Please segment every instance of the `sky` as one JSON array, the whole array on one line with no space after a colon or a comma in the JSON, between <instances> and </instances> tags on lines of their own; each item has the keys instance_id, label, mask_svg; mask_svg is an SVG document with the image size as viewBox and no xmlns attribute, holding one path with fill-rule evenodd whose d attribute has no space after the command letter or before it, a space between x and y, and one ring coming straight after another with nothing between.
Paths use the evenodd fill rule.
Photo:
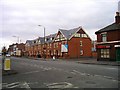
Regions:
<instances>
[{"instance_id":1,"label":"sky","mask_svg":"<svg viewBox=\"0 0 120 90\"><path fill-rule=\"evenodd\" d=\"M6 45L7 49L10 44L18 42L18 37L20 38L21 42L25 43L27 39L28 40L34 39L36 38L44 35L43 32L43 27L45 27L46 33L46 35L57 33L58 30L61 29L72 29L81 26L91 38L92 40L96 40L96 38L95 31L96 31L114 22L115 16L116 11L118 11L118 1L120 0L0 0L0 47L0 51L4 45L5 47ZM41 27L37 25L42 25ZM12 37L15 36L17 37Z\"/></svg>"}]
</instances>

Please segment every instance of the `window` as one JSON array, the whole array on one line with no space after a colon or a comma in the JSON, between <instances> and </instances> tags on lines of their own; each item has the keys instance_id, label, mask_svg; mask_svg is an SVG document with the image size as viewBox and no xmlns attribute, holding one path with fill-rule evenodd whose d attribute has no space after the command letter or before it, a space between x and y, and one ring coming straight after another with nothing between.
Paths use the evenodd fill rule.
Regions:
<instances>
[{"instance_id":1,"label":"window","mask_svg":"<svg viewBox=\"0 0 120 90\"><path fill-rule=\"evenodd\" d=\"M76 37L80 37L80 33L77 33L73 36Z\"/></svg>"},{"instance_id":2,"label":"window","mask_svg":"<svg viewBox=\"0 0 120 90\"><path fill-rule=\"evenodd\" d=\"M57 48L58 46L58 42L54 43L54 48Z\"/></svg>"},{"instance_id":3,"label":"window","mask_svg":"<svg viewBox=\"0 0 120 90\"><path fill-rule=\"evenodd\" d=\"M82 41L80 41L80 46L82 46Z\"/></svg>"},{"instance_id":4,"label":"window","mask_svg":"<svg viewBox=\"0 0 120 90\"><path fill-rule=\"evenodd\" d=\"M55 37L52 37L52 41L54 38Z\"/></svg>"},{"instance_id":5,"label":"window","mask_svg":"<svg viewBox=\"0 0 120 90\"><path fill-rule=\"evenodd\" d=\"M110 58L109 49L101 49L101 58Z\"/></svg>"},{"instance_id":6,"label":"window","mask_svg":"<svg viewBox=\"0 0 120 90\"><path fill-rule=\"evenodd\" d=\"M102 34L102 41L105 42L107 41L107 35L106 34Z\"/></svg>"},{"instance_id":7,"label":"window","mask_svg":"<svg viewBox=\"0 0 120 90\"><path fill-rule=\"evenodd\" d=\"M57 36L55 40L56 41L58 41L65 40L65 36L64 38L62 34L61 34Z\"/></svg>"},{"instance_id":8,"label":"window","mask_svg":"<svg viewBox=\"0 0 120 90\"><path fill-rule=\"evenodd\" d=\"M50 38L47 38L47 42L49 39Z\"/></svg>"},{"instance_id":9,"label":"window","mask_svg":"<svg viewBox=\"0 0 120 90\"><path fill-rule=\"evenodd\" d=\"M85 34L81 34L81 37L83 37L87 38L88 36Z\"/></svg>"},{"instance_id":10,"label":"window","mask_svg":"<svg viewBox=\"0 0 120 90\"><path fill-rule=\"evenodd\" d=\"M49 46L50 46L51 49L52 44L51 46L51 42Z\"/></svg>"},{"instance_id":11,"label":"window","mask_svg":"<svg viewBox=\"0 0 120 90\"><path fill-rule=\"evenodd\" d=\"M49 49L49 42L47 46Z\"/></svg>"}]
</instances>

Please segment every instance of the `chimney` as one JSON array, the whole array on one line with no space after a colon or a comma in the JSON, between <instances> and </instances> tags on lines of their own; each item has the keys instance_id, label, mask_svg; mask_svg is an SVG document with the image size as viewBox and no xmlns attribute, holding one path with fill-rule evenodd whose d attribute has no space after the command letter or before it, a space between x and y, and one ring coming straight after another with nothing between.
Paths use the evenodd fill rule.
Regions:
<instances>
[{"instance_id":1,"label":"chimney","mask_svg":"<svg viewBox=\"0 0 120 90\"><path fill-rule=\"evenodd\" d=\"M120 13L118 12L116 12L115 21L116 24L119 24L120 22Z\"/></svg>"}]
</instances>

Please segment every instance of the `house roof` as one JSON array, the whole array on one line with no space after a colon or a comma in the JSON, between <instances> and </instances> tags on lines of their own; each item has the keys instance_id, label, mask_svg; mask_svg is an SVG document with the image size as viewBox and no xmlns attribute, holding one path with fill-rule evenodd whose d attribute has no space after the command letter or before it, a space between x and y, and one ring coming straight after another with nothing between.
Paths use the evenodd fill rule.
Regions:
<instances>
[{"instance_id":1,"label":"house roof","mask_svg":"<svg viewBox=\"0 0 120 90\"><path fill-rule=\"evenodd\" d=\"M30 45L34 45L36 44L32 42L39 40L40 40L40 43L43 44L44 44L44 40L44 37L39 37L33 40L27 40L26 43L28 43ZM45 43L49 43L53 41L53 40L50 39L52 37L55 37L56 33L55 34L51 34L47 36L45 38L49 38L49 41L48 39Z\"/></svg>"},{"instance_id":2,"label":"house roof","mask_svg":"<svg viewBox=\"0 0 120 90\"><path fill-rule=\"evenodd\" d=\"M50 39L45 42L48 43L49 43L53 41L54 40L52 40L49 38L55 37L57 33L53 34L51 34L45 37L47 38Z\"/></svg>"},{"instance_id":3,"label":"house roof","mask_svg":"<svg viewBox=\"0 0 120 90\"><path fill-rule=\"evenodd\" d=\"M58 30L64 35L66 39L68 39L72 38L73 35L81 29L82 29L82 27L78 27L76 28L67 30L61 29ZM32 43L35 41L39 39L41 44L43 44L44 42L44 38L44 37L39 37L39 38L32 40L28 40L25 42L30 44L28 45L34 45L36 43ZM49 39L45 41L45 43L48 43L55 41L49 38L55 37L54 38L57 36L57 33L54 34L51 34L45 37L46 39ZM85 32L84 29L83 31ZM90 37L89 36L89 38L90 38Z\"/></svg>"},{"instance_id":4,"label":"house roof","mask_svg":"<svg viewBox=\"0 0 120 90\"><path fill-rule=\"evenodd\" d=\"M72 29L68 30L60 29L58 30L68 39L76 32L82 28L80 27Z\"/></svg>"},{"instance_id":5,"label":"house roof","mask_svg":"<svg viewBox=\"0 0 120 90\"><path fill-rule=\"evenodd\" d=\"M112 24L111 24L95 32L95 34L103 32L106 32L116 30L120 30L120 22L119 24L115 23L114 23Z\"/></svg>"}]
</instances>

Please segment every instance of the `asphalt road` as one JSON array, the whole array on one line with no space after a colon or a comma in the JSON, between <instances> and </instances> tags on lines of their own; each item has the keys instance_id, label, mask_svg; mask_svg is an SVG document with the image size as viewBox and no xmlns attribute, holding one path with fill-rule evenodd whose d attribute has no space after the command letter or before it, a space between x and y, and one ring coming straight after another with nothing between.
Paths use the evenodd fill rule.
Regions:
<instances>
[{"instance_id":1,"label":"asphalt road","mask_svg":"<svg viewBox=\"0 0 120 90\"><path fill-rule=\"evenodd\" d=\"M12 70L16 70L18 73L19 74L4 76L2 78L3 88L27 88L30 90L32 89L30 88L118 88L119 83L118 78L118 66L100 65L81 64L74 61L52 60L37 60L22 58L18 58L12 57L11 60L11 68Z\"/></svg>"}]
</instances>

